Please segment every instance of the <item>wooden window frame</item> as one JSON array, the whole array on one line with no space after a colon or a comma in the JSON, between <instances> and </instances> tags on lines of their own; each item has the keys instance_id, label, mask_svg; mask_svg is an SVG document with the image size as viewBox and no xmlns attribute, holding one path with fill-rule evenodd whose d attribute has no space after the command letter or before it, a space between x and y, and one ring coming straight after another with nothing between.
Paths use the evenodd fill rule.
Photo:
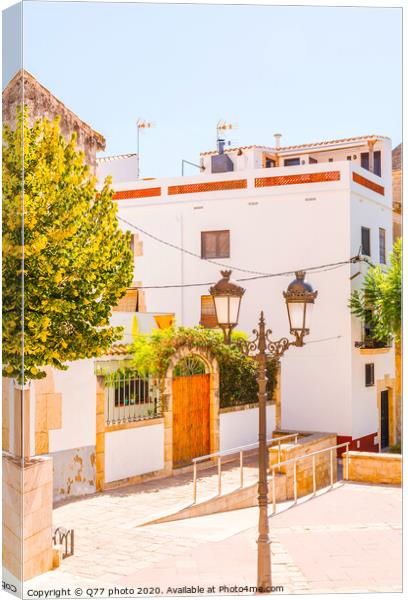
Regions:
<instances>
[{"instance_id":1,"label":"wooden window frame","mask_svg":"<svg viewBox=\"0 0 408 600\"><path fill-rule=\"evenodd\" d=\"M201 231L201 258L204 259L209 258L207 259L224 258L230 258L230 230L212 230L208 231ZM216 235L216 246L215 255L211 256L207 255L205 251L206 250L205 245L205 236L209 234ZM221 253L219 245L219 234L228 234L228 251L225 253Z\"/></svg>"}]
</instances>

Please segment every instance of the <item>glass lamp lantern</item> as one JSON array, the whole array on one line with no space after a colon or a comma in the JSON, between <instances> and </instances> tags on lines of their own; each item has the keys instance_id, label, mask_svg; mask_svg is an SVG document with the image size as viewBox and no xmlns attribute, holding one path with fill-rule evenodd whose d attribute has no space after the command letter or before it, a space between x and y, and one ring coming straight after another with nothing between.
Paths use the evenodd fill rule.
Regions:
<instances>
[{"instance_id":1,"label":"glass lamp lantern","mask_svg":"<svg viewBox=\"0 0 408 600\"><path fill-rule=\"evenodd\" d=\"M231 343L231 334L234 327L238 324L240 307L242 297L246 290L230 279L232 271L221 271L222 278L215 285L210 288L209 292L213 298L218 326L223 330L226 343Z\"/></svg>"},{"instance_id":2,"label":"glass lamp lantern","mask_svg":"<svg viewBox=\"0 0 408 600\"><path fill-rule=\"evenodd\" d=\"M312 286L305 281L305 271L298 271L295 273L296 279L289 284L286 292L283 292L287 308L289 321L290 331L295 337L297 346L303 346L303 337L309 334L310 321L315 299L318 291L314 291Z\"/></svg>"}]
</instances>

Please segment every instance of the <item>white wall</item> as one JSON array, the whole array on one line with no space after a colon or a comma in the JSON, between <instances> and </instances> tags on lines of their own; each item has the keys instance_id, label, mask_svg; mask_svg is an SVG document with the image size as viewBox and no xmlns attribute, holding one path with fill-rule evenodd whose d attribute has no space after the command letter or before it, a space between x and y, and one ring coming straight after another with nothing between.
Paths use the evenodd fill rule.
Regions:
<instances>
[{"instance_id":1,"label":"white wall","mask_svg":"<svg viewBox=\"0 0 408 600\"><path fill-rule=\"evenodd\" d=\"M259 425L259 412L257 407L245 410L229 412L220 414L220 451L227 450L248 444L252 444L258 442ZM267 438L270 438L275 427L275 405L269 405L267 408Z\"/></svg>"},{"instance_id":2,"label":"white wall","mask_svg":"<svg viewBox=\"0 0 408 600\"><path fill-rule=\"evenodd\" d=\"M153 425L111 432L105 434L105 478L106 482L110 482L159 470L164 468L164 424Z\"/></svg>"},{"instance_id":3,"label":"white wall","mask_svg":"<svg viewBox=\"0 0 408 600\"><path fill-rule=\"evenodd\" d=\"M288 271L347 260L358 252L361 225L374 218L375 226L389 227L389 186L386 172L383 180L347 161L324 164L324 171L340 171L340 181L255 188L254 177L271 176L271 169L260 169L244 172L155 180L154 185L162 187L162 197L118 202L119 215L163 239L201 255L201 231L230 229L231 258L217 260L233 269L233 278L249 278L251 274L233 267L265 273ZM310 335L304 348L290 348L282 361L282 428L320 430L351 436L353 427L352 360L355 339L351 334L352 321L348 305L351 287L350 278L358 268L354 265L346 265L334 270L309 273L306 277L318 292ZM221 266L179 252L141 234L145 254L136 260L137 277L146 286L193 283L204 283L197 287L145 290L148 311L174 311L178 325L194 326L200 321L200 296L208 293L208 283L219 280ZM289 335L287 315L282 293L294 276L281 276L241 282L247 290L243 298L238 329L251 333L258 321L260 311L264 309L267 326L273 329L272 340ZM197 193L167 196L167 186L209 181L231 180L246 177L249 187L243 190ZM382 197L368 189L351 181L352 170L386 186L386 196ZM320 172L322 164L273 169L273 176ZM127 183L117 189L132 189L133 183ZM150 187L152 182L143 182L137 187ZM387 234L387 244L392 238Z\"/></svg>"},{"instance_id":4,"label":"white wall","mask_svg":"<svg viewBox=\"0 0 408 600\"><path fill-rule=\"evenodd\" d=\"M49 431L49 451L54 452L87 446L95 446L96 434L96 378L94 374L94 359L85 359L69 363L68 371L52 370L55 383L55 391L62 394L62 429Z\"/></svg>"},{"instance_id":5,"label":"white wall","mask_svg":"<svg viewBox=\"0 0 408 600\"><path fill-rule=\"evenodd\" d=\"M362 437L378 431L377 386L365 387L365 363L374 363L375 381L382 379L387 374L393 379L395 372L395 365L394 348L383 354L361 354L359 349L355 347L355 341L362 341L362 326L361 321L353 317L351 321L352 332L350 345L352 372L352 430L350 434L355 438ZM350 241L351 253L356 252L361 244L361 226L370 228L371 262L379 264L379 227L384 228L386 232L386 254L388 263L388 256L392 249L392 197L390 188L386 187L383 202L379 203L380 197L373 192L362 193L358 186L353 186L353 191L351 195L350 228L351 232ZM350 292L362 284L368 265L362 265L361 270L361 275L355 278L350 286ZM381 180L370 174L370 178L381 184ZM358 173L364 176L364 169L359 169ZM386 168L391 166L386 164Z\"/></svg>"}]
</instances>

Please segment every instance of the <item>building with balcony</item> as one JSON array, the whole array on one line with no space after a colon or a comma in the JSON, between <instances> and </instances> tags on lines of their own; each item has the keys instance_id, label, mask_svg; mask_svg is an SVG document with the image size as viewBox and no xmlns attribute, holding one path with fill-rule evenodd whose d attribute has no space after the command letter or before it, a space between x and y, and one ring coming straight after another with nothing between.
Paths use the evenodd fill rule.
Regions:
<instances>
[{"instance_id":1,"label":"building with balcony","mask_svg":"<svg viewBox=\"0 0 408 600\"><path fill-rule=\"evenodd\" d=\"M288 335L288 322L282 294L292 275L270 276L277 273L307 269L307 278L319 292L309 338L305 347L291 349L281 361L280 406L276 406L276 429L337 432L339 441L352 441L353 449L376 450L394 444L396 427L394 364L394 347L377 347L370 338L369 322L363 324L351 315L348 305L351 292L361 284L367 263L337 264L360 254L373 263L386 265L393 241L391 140L387 137L370 135L360 137L283 147L276 135L274 147L254 146L225 149L221 139L217 151L203 152L200 157L202 170L199 175L138 181L137 174L114 182L115 194L122 226L133 231L143 245L143 254L135 259L136 278L144 283L141 288L150 311L166 310L175 314L178 325L215 327L216 323L208 287L218 279L222 264L233 270L233 275L246 289L241 308L239 329L251 334L263 309L274 339Z\"/></svg>"}]
</instances>

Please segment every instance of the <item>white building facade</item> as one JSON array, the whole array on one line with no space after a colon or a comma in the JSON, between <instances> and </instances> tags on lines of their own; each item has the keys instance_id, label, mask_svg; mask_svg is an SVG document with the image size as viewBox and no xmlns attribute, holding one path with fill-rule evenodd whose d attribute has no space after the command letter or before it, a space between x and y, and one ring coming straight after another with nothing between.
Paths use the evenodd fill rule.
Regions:
<instances>
[{"instance_id":1,"label":"white building facade","mask_svg":"<svg viewBox=\"0 0 408 600\"><path fill-rule=\"evenodd\" d=\"M233 275L246 289L241 306L239 329L251 334L263 309L274 340L288 335L288 321L282 293L293 277L269 275L346 261L362 252L372 263L386 264L392 243L391 140L378 135L301 146L279 147L266 148L255 146L201 154L201 164L204 170L196 176L149 180L113 180L121 225L139 236L145 250L135 261L135 276L142 284L148 310L174 312L178 325L193 326L206 321L205 310L208 305L208 287L220 278L221 264L233 270ZM393 443L395 421L394 384L394 351L392 347L374 349L360 321L351 316L348 306L351 291L361 285L367 265L359 263L309 270L306 278L318 292L310 333L304 348L291 348L283 358L281 365L281 429L336 432L340 441L351 441L354 449L375 450Z\"/></svg>"}]
</instances>

